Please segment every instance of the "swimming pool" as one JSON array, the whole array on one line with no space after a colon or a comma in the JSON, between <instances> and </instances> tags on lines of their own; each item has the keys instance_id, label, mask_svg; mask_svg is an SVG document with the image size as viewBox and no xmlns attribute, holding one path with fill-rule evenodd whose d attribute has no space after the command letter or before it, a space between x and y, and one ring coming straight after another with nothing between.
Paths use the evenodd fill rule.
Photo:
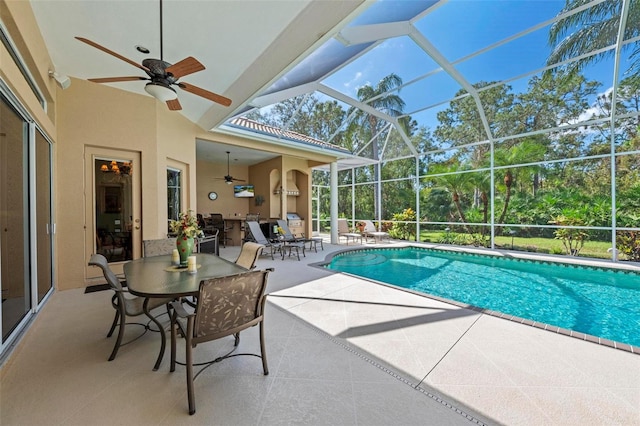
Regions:
<instances>
[{"instance_id":1,"label":"swimming pool","mask_svg":"<svg viewBox=\"0 0 640 426\"><path fill-rule=\"evenodd\" d=\"M414 247L355 250L336 254L326 268L349 273L411 290L542 323L618 342L640 347L640 274L594 267L559 264L534 260L516 259Z\"/></svg>"}]
</instances>

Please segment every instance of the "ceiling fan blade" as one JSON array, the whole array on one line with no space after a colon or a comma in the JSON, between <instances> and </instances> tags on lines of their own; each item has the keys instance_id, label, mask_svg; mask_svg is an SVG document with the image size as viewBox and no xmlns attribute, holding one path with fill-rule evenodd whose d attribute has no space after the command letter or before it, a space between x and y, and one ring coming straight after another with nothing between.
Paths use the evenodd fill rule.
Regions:
<instances>
[{"instance_id":1,"label":"ceiling fan blade","mask_svg":"<svg viewBox=\"0 0 640 426\"><path fill-rule=\"evenodd\" d=\"M148 78L142 77L136 77L130 76L132 77L116 77L98 78L94 78L86 79L89 81L99 83L105 83L118 82L131 81L148 80Z\"/></svg>"},{"instance_id":2,"label":"ceiling fan blade","mask_svg":"<svg viewBox=\"0 0 640 426\"><path fill-rule=\"evenodd\" d=\"M175 100L170 100L166 101L167 107L168 105L169 110L175 111L178 110L182 110L181 104L180 103L178 99L173 99Z\"/></svg>"},{"instance_id":3,"label":"ceiling fan blade","mask_svg":"<svg viewBox=\"0 0 640 426\"><path fill-rule=\"evenodd\" d=\"M233 181L240 182L245 182L245 180L234 178L232 178Z\"/></svg>"},{"instance_id":4,"label":"ceiling fan blade","mask_svg":"<svg viewBox=\"0 0 640 426\"><path fill-rule=\"evenodd\" d=\"M170 66L165 69L166 72L170 73L177 79L186 75L194 73L205 69L205 66L196 59L192 57L188 57Z\"/></svg>"},{"instance_id":5,"label":"ceiling fan blade","mask_svg":"<svg viewBox=\"0 0 640 426\"><path fill-rule=\"evenodd\" d=\"M149 72L149 69L137 63L132 60L125 57L111 50L92 41L88 39L81 37L75 37L75 38L100 50L126 62L136 67L141 69L146 72Z\"/></svg>"},{"instance_id":6,"label":"ceiling fan blade","mask_svg":"<svg viewBox=\"0 0 640 426\"><path fill-rule=\"evenodd\" d=\"M175 84L184 90L188 92L192 93L210 100L225 106L231 105L231 100L227 98L222 96L193 85L188 84L183 82L175 83Z\"/></svg>"}]
</instances>

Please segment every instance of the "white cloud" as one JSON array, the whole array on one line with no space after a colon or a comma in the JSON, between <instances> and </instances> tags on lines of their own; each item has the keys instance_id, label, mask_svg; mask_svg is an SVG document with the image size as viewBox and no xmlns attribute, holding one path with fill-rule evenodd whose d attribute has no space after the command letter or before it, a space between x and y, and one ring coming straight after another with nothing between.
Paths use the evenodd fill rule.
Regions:
<instances>
[{"instance_id":1,"label":"white cloud","mask_svg":"<svg viewBox=\"0 0 640 426\"><path fill-rule=\"evenodd\" d=\"M343 85L346 89L350 89L353 86L358 83L361 78L362 78L363 74L363 73L359 71L357 72L356 72L353 78L343 83Z\"/></svg>"},{"instance_id":2,"label":"white cloud","mask_svg":"<svg viewBox=\"0 0 640 426\"><path fill-rule=\"evenodd\" d=\"M597 102L595 99L592 106L583 111L579 116L577 120L571 120L570 124L578 123L592 119L600 115L601 109L597 106ZM604 96L609 99L613 90L613 86L603 92L598 94L596 99Z\"/></svg>"}]
</instances>

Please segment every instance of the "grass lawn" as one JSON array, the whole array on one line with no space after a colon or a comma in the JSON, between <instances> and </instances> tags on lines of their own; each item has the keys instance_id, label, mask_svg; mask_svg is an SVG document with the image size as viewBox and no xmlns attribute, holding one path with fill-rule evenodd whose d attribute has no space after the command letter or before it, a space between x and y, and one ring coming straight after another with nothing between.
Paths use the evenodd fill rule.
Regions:
<instances>
[{"instance_id":1,"label":"grass lawn","mask_svg":"<svg viewBox=\"0 0 640 426\"><path fill-rule=\"evenodd\" d=\"M513 237L513 246L511 236L497 236L495 239L496 248L523 251L553 254L567 254L561 240L548 238L535 238ZM611 254L607 251L611 246L611 242L595 241L591 241L587 240L579 253L579 257L588 257L606 259L611 259ZM423 231L421 234L421 241L436 243L445 239L445 233L441 231ZM454 238L456 234L451 233L449 238Z\"/></svg>"}]
</instances>

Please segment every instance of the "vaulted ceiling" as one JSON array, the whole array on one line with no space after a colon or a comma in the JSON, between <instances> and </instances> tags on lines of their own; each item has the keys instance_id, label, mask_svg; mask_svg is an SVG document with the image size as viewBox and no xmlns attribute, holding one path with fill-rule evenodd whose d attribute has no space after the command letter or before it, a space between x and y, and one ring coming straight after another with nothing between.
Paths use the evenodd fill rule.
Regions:
<instances>
[{"instance_id":1,"label":"vaulted ceiling","mask_svg":"<svg viewBox=\"0 0 640 426\"><path fill-rule=\"evenodd\" d=\"M31 0L32 7L57 73L83 79L109 77L132 76L146 77L144 71L125 61L80 41L74 37L86 38L138 64L147 58L161 58L168 63L175 63L191 55L207 68L179 80L232 99L231 107L226 107L177 88L182 109L181 113L204 129L214 128L239 110L313 49L315 45L332 36L343 21L363 7L363 0L337 1L311 0L281 1L259 0L228 1L140 0L114 1L110 0L78 1L72 0ZM116 88L146 95L144 81L129 81L108 84ZM137 46L145 47L151 52L145 55L137 50ZM162 9L162 40L160 36L161 5Z\"/></svg>"}]
</instances>

